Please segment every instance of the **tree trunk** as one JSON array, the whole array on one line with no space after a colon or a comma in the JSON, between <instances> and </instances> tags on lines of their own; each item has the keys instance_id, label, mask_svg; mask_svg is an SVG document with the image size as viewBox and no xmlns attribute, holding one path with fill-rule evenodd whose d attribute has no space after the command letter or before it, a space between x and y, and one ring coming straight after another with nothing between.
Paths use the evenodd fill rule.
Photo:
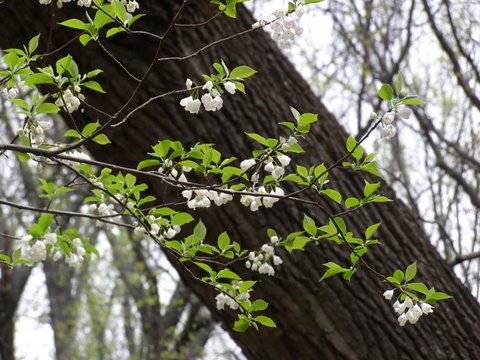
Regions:
<instances>
[{"instance_id":1,"label":"tree trunk","mask_svg":"<svg viewBox=\"0 0 480 360\"><path fill-rule=\"evenodd\" d=\"M270 314L277 323L277 328L231 334L249 359L419 359L476 359L480 358L480 307L429 242L421 227L400 200L391 204L368 206L347 219L350 230L361 234L369 224L382 221L379 237L384 245L372 251L367 258L373 267L387 274L418 259L421 281L454 295L454 299L440 304L434 313L413 326L399 327L390 303L382 298L385 288L379 280L362 268L349 284L336 278L318 282L324 270L321 264L332 260L347 265L348 250L326 244L289 256L282 254L284 262L274 279L261 276L256 295L270 302ZM248 156L243 130L273 136L281 134L277 123L290 118L288 105L301 111L319 113L319 121L303 144L307 154L298 157L298 161L309 165L322 162L331 163L342 155L347 134L310 90L308 86L265 33L259 31L212 48L188 61L171 61L158 63L136 101L140 103L150 97L170 90L183 88L186 77L199 79L199 74L210 71L212 63L223 58L230 67L247 64L260 72L247 82L247 96L225 97L224 107L220 112L199 114L198 118L187 114L178 106L179 98L170 97L152 104L130 119L127 126L119 127L108 135L114 144L108 147L89 147L97 159L124 165L135 166L158 140L167 138L181 141L188 146L199 141L213 143L222 151L242 159ZM273 226L281 235L299 229L304 209L289 202L275 204L273 209L252 213L240 205L233 203L219 209L199 210L194 213L204 221L212 238L227 228L235 240L252 249L258 249L265 240L266 226ZM72 54L84 71L99 67L105 71L103 78L107 96L87 95L87 100L109 112L115 112L129 97L135 84L93 43L83 48L75 42L65 50ZM238 20L232 20L221 15L204 26L193 28L178 28L164 41L161 56L176 56L187 55L215 40L250 27L254 20L244 8L240 6ZM7 1L0 6L0 20L4 29L0 34L0 48L19 46L21 42L41 31L46 39L50 20L48 7L39 7L35 0ZM157 44L143 38L120 35L105 44L134 74L142 74L154 54ZM141 10L149 15L137 23L145 30L161 34L167 27L180 1L142 1ZM211 290L193 279L174 261L185 281L226 325L230 331L234 314L216 311ZM345 194L362 194L363 180L357 173L337 172L332 179L335 188ZM200 23L215 14L214 8L206 1L197 1L187 6L178 22ZM66 43L72 33L58 26L53 33L54 46ZM87 110L75 118L80 123L102 117ZM326 219L319 212L309 209L308 213L319 224ZM84 10L75 12L65 8L58 15L80 16ZM161 199L161 185L152 183L151 186ZM387 185L382 189L387 196L395 197Z\"/></svg>"}]
</instances>

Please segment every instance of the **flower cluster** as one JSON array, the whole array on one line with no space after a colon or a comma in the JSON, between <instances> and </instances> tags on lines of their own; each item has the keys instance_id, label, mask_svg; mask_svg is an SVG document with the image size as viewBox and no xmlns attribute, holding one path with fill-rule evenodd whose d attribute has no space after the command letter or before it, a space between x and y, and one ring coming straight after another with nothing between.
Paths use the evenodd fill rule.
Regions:
<instances>
[{"instance_id":1,"label":"flower cluster","mask_svg":"<svg viewBox=\"0 0 480 360\"><path fill-rule=\"evenodd\" d=\"M396 134L397 130L393 123L395 119L396 113L401 118L405 119L409 119L412 113L412 110L406 107L399 107L399 108L384 114L381 119L383 126L381 130L381 139L389 139L393 138ZM371 117L374 121L378 119L378 114L372 113Z\"/></svg>"},{"instance_id":2,"label":"flower cluster","mask_svg":"<svg viewBox=\"0 0 480 360\"><path fill-rule=\"evenodd\" d=\"M82 100L84 99L83 95L79 93L79 91L76 91L76 95L69 89L68 89L63 92L63 94L59 95L55 103L58 107L61 107L68 112L71 113L75 111L80 107L81 101ZM75 86L79 90L80 90L79 86Z\"/></svg>"},{"instance_id":3,"label":"flower cluster","mask_svg":"<svg viewBox=\"0 0 480 360\"><path fill-rule=\"evenodd\" d=\"M83 246L82 240L79 238L75 238L72 242L72 246L70 255L66 257L65 261L71 266L76 267L74 266L79 266L83 261L84 260L84 256L86 252ZM57 259L55 257L59 252L58 252L54 255L54 260L57 260L62 256L60 254L57 258Z\"/></svg>"},{"instance_id":4,"label":"flower cluster","mask_svg":"<svg viewBox=\"0 0 480 360\"><path fill-rule=\"evenodd\" d=\"M240 283L233 285L233 290L227 290L226 293L224 292L219 293L215 298L216 302L216 306L218 310L224 310L225 305L233 310L237 310L239 307L238 301L250 300L250 294L251 288L246 292L236 295L234 294L239 288ZM221 285L217 285L217 287L221 287Z\"/></svg>"},{"instance_id":5,"label":"flower cluster","mask_svg":"<svg viewBox=\"0 0 480 360\"><path fill-rule=\"evenodd\" d=\"M412 324L416 324L421 316L424 314L429 314L433 312L434 307L427 303L423 302L417 302L413 300L407 296L403 302L397 300L393 305L395 312L400 315L398 318L399 325L404 327L407 322L409 322ZM383 295L387 300L391 300L394 294L394 290L386 290Z\"/></svg>"},{"instance_id":6,"label":"flower cluster","mask_svg":"<svg viewBox=\"0 0 480 360\"><path fill-rule=\"evenodd\" d=\"M297 139L293 136L291 136L287 139L286 139L282 137L279 138L279 141L281 146L281 150L283 151L287 151L293 146L298 143Z\"/></svg>"},{"instance_id":7,"label":"flower cluster","mask_svg":"<svg viewBox=\"0 0 480 360\"><path fill-rule=\"evenodd\" d=\"M187 199L187 205L190 209L203 208L209 208L212 201L218 206L222 206L232 200L233 200L233 196L230 194L219 192L212 190L201 189L197 190L184 190L181 195Z\"/></svg>"},{"instance_id":8,"label":"flower cluster","mask_svg":"<svg viewBox=\"0 0 480 360\"><path fill-rule=\"evenodd\" d=\"M294 11L296 18L293 16L293 12L289 14L287 11L279 9L272 14L276 17L276 20L272 22L271 27L273 34L273 39L278 42L280 48L285 49L290 48L292 44L296 37L301 35L304 31L302 27L298 24L298 19L302 17L305 12L304 6L298 6Z\"/></svg>"},{"instance_id":9,"label":"flower cluster","mask_svg":"<svg viewBox=\"0 0 480 360\"><path fill-rule=\"evenodd\" d=\"M201 100L198 98L194 98L194 94L184 98L180 101L180 105L184 107L186 111L187 111L193 114L198 114L203 103L203 105L206 111L215 111L220 110L223 106L223 100L218 90L215 86L213 82L209 80L202 86L202 90L207 91L201 96ZM235 84L231 81L227 81L223 83L223 85L226 91L231 94L234 94L237 88ZM192 90L193 82L187 78L186 85L187 90Z\"/></svg>"},{"instance_id":10,"label":"flower cluster","mask_svg":"<svg viewBox=\"0 0 480 360\"><path fill-rule=\"evenodd\" d=\"M45 239L36 241L32 244L33 237L30 235L23 236L21 239L21 257L26 260L31 261L33 264L39 262L46 260L47 254L47 248L46 250L47 241L55 243L57 239L56 238L56 234L52 233L45 237Z\"/></svg>"},{"instance_id":11,"label":"flower cluster","mask_svg":"<svg viewBox=\"0 0 480 360\"><path fill-rule=\"evenodd\" d=\"M46 131L51 128L52 124L48 121L39 121L31 120L33 121L29 121L29 132L31 137L36 144L41 144L45 142L45 131ZM25 133L23 129L18 129L17 134L22 137Z\"/></svg>"},{"instance_id":12,"label":"flower cluster","mask_svg":"<svg viewBox=\"0 0 480 360\"><path fill-rule=\"evenodd\" d=\"M248 259L245 264L247 268L253 271L257 271L261 274L265 274L271 276L275 275L275 269L270 263L270 262L277 266L281 265L283 262L281 258L275 254L275 250L273 246L269 244L265 244L261 246L261 251L258 255L253 252L249 252ZM273 236L270 240L273 245L278 242L278 236Z\"/></svg>"},{"instance_id":13,"label":"flower cluster","mask_svg":"<svg viewBox=\"0 0 480 360\"><path fill-rule=\"evenodd\" d=\"M279 187L274 187L272 191L268 192L264 186L260 186L256 191L253 189L250 191L266 196L242 195L240 200L243 205L249 207L251 211L257 211L261 205L271 209L272 205L281 199L278 196L284 196L284 190ZM276 197L267 196L269 195L273 195Z\"/></svg>"},{"instance_id":14,"label":"flower cluster","mask_svg":"<svg viewBox=\"0 0 480 360\"><path fill-rule=\"evenodd\" d=\"M119 218L119 214L114 210L114 206L115 205L111 204L102 203L97 206L96 204L91 204L89 207L89 212L93 214L96 210L98 212L99 216L108 218L113 221L118 219ZM100 227L105 224L102 221L98 220L96 222L96 227ZM111 224L107 224L107 226L111 226Z\"/></svg>"},{"instance_id":15,"label":"flower cluster","mask_svg":"<svg viewBox=\"0 0 480 360\"><path fill-rule=\"evenodd\" d=\"M137 1L133 0L122 0L122 3L126 6L126 10L130 13L132 13L137 9L139 8L139 5ZM76 2L77 6L84 7L91 7L92 1L93 0L77 0ZM62 8L64 3L69 3L73 1L71 0L57 0L56 4L58 8ZM52 3L52 0L39 0L39 3L43 5L47 5ZM111 0L108 1L111 2Z\"/></svg>"},{"instance_id":16,"label":"flower cluster","mask_svg":"<svg viewBox=\"0 0 480 360\"><path fill-rule=\"evenodd\" d=\"M181 232L181 227L177 225L161 225L164 220L162 217L155 217L152 215L148 215L147 219L150 225L150 232L152 235L161 237L164 239L171 239Z\"/></svg>"}]
</instances>

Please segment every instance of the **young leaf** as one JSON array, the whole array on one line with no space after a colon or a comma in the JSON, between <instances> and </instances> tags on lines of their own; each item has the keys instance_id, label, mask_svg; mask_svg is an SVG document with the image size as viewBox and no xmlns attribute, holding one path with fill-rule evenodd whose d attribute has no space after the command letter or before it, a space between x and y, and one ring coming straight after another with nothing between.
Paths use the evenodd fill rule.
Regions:
<instances>
[{"instance_id":1,"label":"young leaf","mask_svg":"<svg viewBox=\"0 0 480 360\"><path fill-rule=\"evenodd\" d=\"M415 261L414 263L413 263L407 267L405 274L405 281L407 282L413 279L415 276L417 272L417 266Z\"/></svg>"},{"instance_id":2,"label":"young leaf","mask_svg":"<svg viewBox=\"0 0 480 360\"><path fill-rule=\"evenodd\" d=\"M382 99L388 101L390 101L393 97L393 90L390 84L383 84L379 90L378 91L378 96Z\"/></svg>"}]
</instances>

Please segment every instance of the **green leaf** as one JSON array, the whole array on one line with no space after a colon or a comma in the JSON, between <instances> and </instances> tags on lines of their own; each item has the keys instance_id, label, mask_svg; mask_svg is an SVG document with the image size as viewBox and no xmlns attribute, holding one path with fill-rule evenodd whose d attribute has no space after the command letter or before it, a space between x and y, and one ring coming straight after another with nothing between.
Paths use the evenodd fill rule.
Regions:
<instances>
[{"instance_id":1,"label":"green leaf","mask_svg":"<svg viewBox=\"0 0 480 360\"><path fill-rule=\"evenodd\" d=\"M371 238L371 237L377 230L381 224L381 222L374 224L368 227L365 232L365 239L367 240Z\"/></svg>"},{"instance_id":2,"label":"green leaf","mask_svg":"<svg viewBox=\"0 0 480 360\"><path fill-rule=\"evenodd\" d=\"M345 201L345 207L348 209L352 208L359 205L360 203L359 199L358 199L354 197L348 197Z\"/></svg>"},{"instance_id":3,"label":"green leaf","mask_svg":"<svg viewBox=\"0 0 480 360\"><path fill-rule=\"evenodd\" d=\"M310 242L310 238L303 236L298 236L296 237L295 237L291 246L286 246L286 249L290 252L294 250L299 250L303 251L305 247L305 245L309 243Z\"/></svg>"},{"instance_id":4,"label":"green leaf","mask_svg":"<svg viewBox=\"0 0 480 360\"><path fill-rule=\"evenodd\" d=\"M338 274L343 273L348 270L343 268L339 265L333 262L329 262L323 265L329 269L324 273L324 274L320 280L321 281L326 279L330 277Z\"/></svg>"},{"instance_id":5,"label":"green leaf","mask_svg":"<svg viewBox=\"0 0 480 360\"><path fill-rule=\"evenodd\" d=\"M404 279L404 272L398 269L394 272L393 277L395 279L396 283L400 284Z\"/></svg>"},{"instance_id":6,"label":"green leaf","mask_svg":"<svg viewBox=\"0 0 480 360\"><path fill-rule=\"evenodd\" d=\"M397 75L396 88L396 92L397 96L399 96L403 88L403 82L404 84L402 73L401 75L400 70Z\"/></svg>"},{"instance_id":7,"label":"green leaf","mask_svg":"<svg viewBox=\"0 0 480 360\"><path fill-rule=\"evenodd\" d=\"M255 316L255 321L260 324L267 327L276 328L276 325L274 321L270 318L266 316L261 315L256 317Z\"/></svg>"},{"instance_id":8,"label":"green leaf","mask_svg":"<svg viewBox=\"0 0 480 360\"><path fill-rule=\"evenodd\" d=\"M217 278L221 279L222 278L236 280L241 280L240 276L235 273L232 271L227 269L223 269L217 274Z\"/></svg>"},{"instance_id":9,"label":"green leaf","mask_svg":"<svg viewBox=\"0 0 480 360\"><path fill-rule=\"evenodd\" d=\"M409 289L418 292L425 295L428 295L430 292L426 285L423 283L410 283L405 286Z\"/></svg>"},{"instance_id":10,"label":"green leaf","mask_svg":"<svg viewBox=\"0 0 480 360\"><path fill-rule=\"evenodd\" d=\"M90 123L85 126L82 131L82 135L85 137L87 137L92 134L95 130L97 130L100 126L99 122L98 121L94 123Z\"/></svg>"},{"instance_id":11,"label":"green leaf","mask_svg":"<svg viewBox=\"0 0 480 360\"><path fill-rule=\"evenodd\" d=\"M421 105L425 104L425 102L419 99L414 98L410 98L408 99L402 99L400 103L407 105Z\"/></svg>"},{"instance_id":12,"label":"green leaf","mask_svg":"<svg viewBox=\"0 0 480 360\"><path fill-rule=\"evenodd\" d=\"M202 221L199 221L197 225L195 227L193 232L196 237L201 241L203 241L205 239L206 233L206 228Z\"/></svg>"},{"instance_id":13,"label":"green leaf","mask_svg":"<svg viewBox=\"0 0 480 360\"><path fill-rule=\"evenodd\" d=\"M87 24L82 21L78 19L70 19L59 23L59 24L66 27L82 30L86 30L88 26L88 24Z\"/></svg>"},{"instance_id":14,"label":"green leaf","mask_svg":"<svg viewBox=\"0 0 480 360\"><path fill-rule=\"evenodd\" d=\"M369 201L379 203L387 202L391 202L392 200L385 196L378 196Z\"/></svg>"},{"instance_id":15,"label":"green leaf","mask_svg":"<svg viewBox=\"0 0 480 360\"><path fill-rule=\"evenodd\" d=\"M405 272L405 281L408 282L413 279L416 275L417 271L417 267L416 262L415 262L408 266Z\"/></svg>"},{"instance_id":16,"label":"green leaf","mask_svg":"<svg viewBox=\"0 0 480 360\"><path fill-rule=\"evenodd\" d=\"M298 119L298 131L302 133L308 133L310 129L310 125L315 122L317 121L318 116L317 114L309 113L303 113Z\"/></svg>"},{"instance_id":17,"label":"green leaf","mask_svg":"<svg viewBox=\"0 0 480 360\"><path fill-rule=\"evenodd\" d=\"M11 260L9 256L4 254L0 254L0 262L5 262L6 264L10 264L11 262Z\"/></svg>"},{"instance_id":18,"label":"green leaf","mask_svg":"<svg viewBox=\"0 0 480 360\"><path fill-rule=\"evenodd\" d=\"M125 30L125 29L121 27L116 27L109 29L106 34L106 38L113 36L118 33L126 31Z\"/></svg>"},{"instance_id":19,"label":"green leaf","mask_svg":"<svg viewBox=\"0 0 480 360\"><path fill-rule=\"evenodd\" d=\"M250 280L246 281L244 281L239 284L239 287L238 292L242 294L246 292L253 287L256 283L256 281Z\"/></svg>"},{"instance_id":20,"label":"green leaf","mask_svg":"<svg viewBox=\"0 0 480 360\"><path fill-rule=\"evenodd\" d=\"M229 247L230 243L230 239L226 231L219 235L217 243L219 249L221 250L225 250Z\"/></svg>"},{"instance_id":21,"label":"green leaf","mask_svg":"<svg viewBox=\"0 0 480 360\"><path fill-rule=\"evenodd\" d=\"M239 315L239 320L235 321L234 325L233 330L239 332L244 332L248 329L249 325L249 322L245 315Z\"/></svg>"},{"instance_id":22,"label":"green leaf","mask_svg":"<svg viewBox=\"0 0 480 360\"><path fill-rule=\"evenodd\" d=\"M198 262L194 261L193 263L205 271L211 276L215 273L210 266L204 263L200 262Z\"/></svg>"},{"instance_id":23,"label":"green leaf","mask_svg":"<svg viewBox=\"0 0 480 360\"><path fill-rule=\"evenodd\" d=\"M91 35L87 34L82 34L79 38L79 40L83 47L84 46L85 46L93 39Z\"/></svg>"},{"instance_id":24,"label":"green leaf","mask_svg":"<svg viewBox=\"0 0 480 360\"><path fill-rule=\"evenodd\" d=\"M392 100L393 96L393 90L390 84L383 84L379 90L378 91L378 96L382 99L388 101Z\"/></svg>"},{"instance_id":25,"label":"green leaf","mask_svg":"<svg viewBox=\"0 0 480 360\"><path fill-rule=\"evenodd\" d=\"M453 297L443 292L434 292L436 293L431 293L431 294L427 296L426 301L431 302L442 300L445 300Z\"/></svg>"},{"instance_id":26,"label":"green leaf","mask_svg":"<svg viewBox=\"0 0 480 360\"><path fill-rule=\"evenodd\" d=\"M82 83L82 86L90 89L100 93L106 93L103 89L101 85L98 82L94 81L87 81L89 82Z\"/></svg>"},{"instance_id":27,"label":"green leaf","mask_svg":"<svg viewBox=\"0 0 480 360\"><path fill-rule=\"evenodd\" d=\"M195 220L194 219L190 214L183 212L182 213L178 213L174 215L173 216L171 220L171 221L174 225L183 226L183 225L191 222Z\"/></svg>"},{"instance_id":28,"label":"green leaf","mask_svg":"<svg viewBox=\"0 0 480 360\"><path fill-rule=\"evenodd\" d=\"M352 136L348 136L346 143L346 148L349 153L351 153L357 144L358 143Z\"/></svg>"},{"instance_id":29,"label":"green leaf","mask_svg":"<svg viewBox=\"0 0 480 360\"><path fill-rule=\"evenodd\" d=\"M111 143L111 142L107 136L107 135L104 134L100 134L96 136L92 139L95 143L102 145L105 145Z\"/></svg>"},{"instance_id":30,"label":"green leaf","mask_svg":"<svg viewBox=\"0 0 480 360\"><path fill-rule=\"evenodd\" d=\"M29 41L28 48L28 50L30 54L34 53L37 50L40 36L40 34L39 34L35 36Z\"/></svg>"},{"instance_id":31,"label":"green leaf","mask_svg":"<svg viewBox=\"0 0 480 360\"><path fill-rule=\"evenodd\" d=\"M267 309L269 304L265 300L261 299L256 299L251 305L250 310L251 312L260 311Z\"/></svg>"},{"instance_id":32,"label":"green leaf","mask_svg":"<svg viewBox=\"0 0 480 360\"><path fill-rule=\"evenodd\" d=\"M38 224L45 233L48 229L54 218L52 214L45 214L41 216L38 221Z\"/></svg>"},{"instance_id":33,"label":"green leaf","mask_svg":"<svg viewBox=\"0 0 480 360\"><path fill-rule=\"evenodd\" d=\"M125 6L122 2L118 0L114 0L112 3L113 8L115 16L123 23L125 20L127 15L127 11Z\"/></svg>"},{"instance_id":34,"label":"green leaf","mask_svg":"<svg viewBox=\"0 0 480 360\"><path fill-rule=\"evenodd\" d=\"M323 2L325 0L304 0L304 4L306 5L311 4Z\"/></svg>"},{"instance_id":35,"label":"green leaf","mask_svg":"<svg viewBox=\"0 0 480 360\"><path fill-rule=\"evenodd\" d=\"M371 195L380 187L380 183L372 183L372 184L365 180L365 184L363 192L365 198L367 198Z\"/></svg>"},{"instance_id":36,"label":"green leaf","mask_svg":"<svg viewBox=\"0 0 480 360\"><path fill-rule=\"evenodd\" d=\"M315 236L317 232L317 228L315 222L312 218L305 214L304 213L303 226L304 229L309 235L314 236Z\"/></svg>"},{"instance_id":37,"label":"green leaf","mask_svg":"<svg viewBox=\"0 0 480 360\"><path fill-rule=\"evenodd\" d=\"M36 113L39 114L54 114L59 112L60 110L60 108L54 104L52 103L45 102L36 107Z\"/></svg>"},{"instance_id":38,"label":"green leaf","mask_svg":"<svg viewBox=\"0 0 480 360\"><path fill-rule=\"evenodd\" d=\"M148 167L157 166L161 164L162 163L160 160L154 159L147 159L149 160L144 160L139 163L137 167L137 170L141 170Z\"/></svg>"},{"instance_id":39,"label":"green leaf","mask_svg":"<svg viewBox=\"0 0 480 360\"><path fill-rule=\"evenodd\" d=\"M230 78L247 78L255 74L257 71L247 66L243 65L244 66L240 66L233 69L230 74Z\"/></svg>"},{"instance_id":40,"label":"green leaf","mask_svg":"<svg viewBox=\"0 0 480 360\"><path fill-rule=\"evenodd\" d=\"M338 191L331 189L326 189L321 192L331 199L337 203L340 204L342 203L342 196Z\"/></svg>"},{"instance_id":41,"label":"green leaf","mask_svg":"<svg viewBox=\"0 0 480 360\"><path fill-rule=\"evenodd\" d=\"M247 137L248 136L259 143L265 146L269 147L269 144L267 139L260 135L255 133L246 133Z\"/></svg>"}]
</instances>

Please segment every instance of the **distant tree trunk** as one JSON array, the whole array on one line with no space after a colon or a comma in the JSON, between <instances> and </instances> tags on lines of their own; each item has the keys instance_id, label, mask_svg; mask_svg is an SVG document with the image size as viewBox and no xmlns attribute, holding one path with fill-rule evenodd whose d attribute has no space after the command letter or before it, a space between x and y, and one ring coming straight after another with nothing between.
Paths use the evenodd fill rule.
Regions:
<instances>
[{"instance_id":1,"label":"distant tree trunk","mask_svg":"<svg viewBox=\"0 0 480 360\"><path fill-rule=\"evenodd\" d=\"M434 313L413 326L399 327L390 303L382 298L385 288L379 280L362 268L349 284L337 278L318 283L323 272L322 263L332 260L347 265L349 251L327 244L290 256L283 254L284 263L274 278L262 276L256 295L270 302L270 316L276 320L278 329L230 333L249 359L454 359L480 359L480 307L435 250L409 210L398 200L391 204L366 207L347 219L349 228L356 233L362 233L368 225L382 221L379 237L384 245L373 250L366 259L378 270L387 274L418 259L422 281L454 295L453 299L439 305ZM127 126L118 128L109 135L113 143L110 147L89 147L97 159L134 167L159 139L177 139L188 145L198 141L214 143L220 150L242 158L247 157L248 141L242 132L257 132L272 136L280 135L279 122L289 118L289 104L302 111L319 113L319 121L303 144L307 154L298 157L298 161L308 164L323 162L331 163L342 155L347 134L309 89L308 85L279 51L267 35L260 31L254 34L237 38L185 62L164 62L155 67L137 101L143 101L154 95L170 90L183 88L186 77L198 78L201 73L210 71L211 63L222 58L231 66L247 64L259 70L259 74L247 82L247 95L226 96L224 108L217 113L203 113L198 117L187 115L178 105L179 98L171 97L153 104L131 118ZM300 228L302 215L305 210L320 223L326 219L321 213L286 202L276 204L273 209L252 213L240 205L233 203L221 208L196 211L194 215L202 218L213 238L226 228L234 239L248 247L258 249L266 239L266 226L273 226L281 235ZM81 69L86 71L97 67L105 70L104 79L107 96L87 95L88 101L112 113L129 97L134 85L94 43L83 48L75 42L66 49L79 63ZM21 42L41 31L46 39L50 19L47 7L40 8L34 0L7 1L0 6L0 22L4 26L0 36L0 48L19 46ZM238 20L231 20L222 16L202 27L177 29L167 38L161 56L186 55L219 38L249 28L254 21L249 13L240 6ZM153 55L157 44L143 38L120 35L105 45L134 73L141 74ZM141 2L142 12L149 14L138 23L146 30L162 34L180 1L152 1ZM229 331L234 317L231 312L217 312L210 289L192 279L177 262L173 261L185 281L199 296ZM357 174L344 171L332 176L332 185L345 194L361 194L364 180ZM214 15L214 8L206 1L195 1L188 6L179 22L201 23ZM53 34L54 47L65 43L71 33L57 27ZM84 114L77 114L76 120L81 124L102 117L87 110ZM62 9L56 21L65 15L81 17L84 10ZM160 198L163 193L159 184L152 182L151 186ZM390 197L395 197L387 185L382 190Z\"/></svg>"},{"instance_id":2,"label":"distant tree trunk","mask_svg":"<svg viewBox=\"0 0 480 360\"><path fill-rule=\"evenodd\" d=\"M25 286L31 272L31 268L16 269L13 271L4 264L0 264L0 334L0 360L14 360L14 330L15 314ZM5 242L11 241L11 239L6 239Z\"/></svg>"}]
</instances>

